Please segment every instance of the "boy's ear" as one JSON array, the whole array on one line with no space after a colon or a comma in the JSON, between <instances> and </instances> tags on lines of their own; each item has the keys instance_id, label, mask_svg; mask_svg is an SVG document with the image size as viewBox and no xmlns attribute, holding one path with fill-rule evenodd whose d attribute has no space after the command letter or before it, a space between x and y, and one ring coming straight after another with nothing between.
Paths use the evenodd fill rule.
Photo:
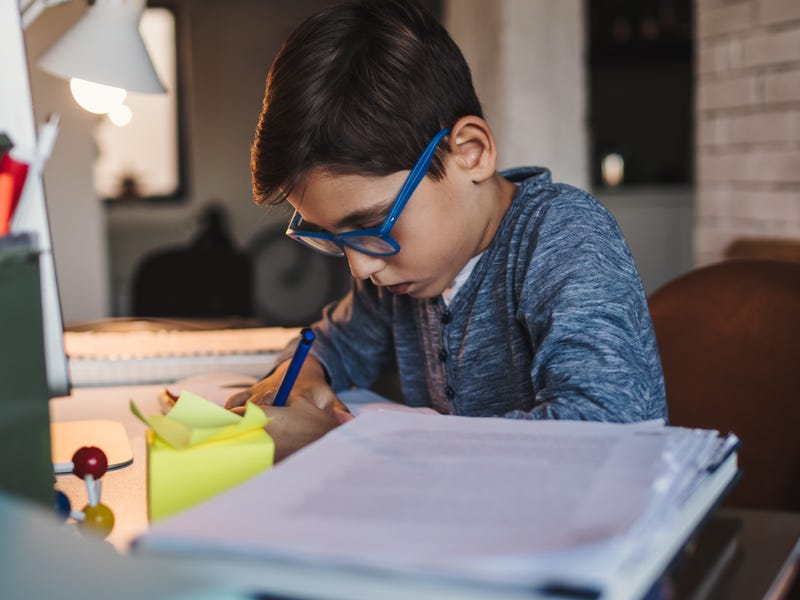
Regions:
<instances>
[{"instance_id":1,"label":"boy's ear","mask_svg":"<svg viewBox=\"0 0 800 600\"><path fill-rule=\"evenodd\" d=\"M488 123L482 118L475 116L465 116L458 120L452 128L448 138L453 166L466 173L474 183L479 183L493 176L495 172L497 163L497 151L494 138Z\"/></svg>"}]
</instances>

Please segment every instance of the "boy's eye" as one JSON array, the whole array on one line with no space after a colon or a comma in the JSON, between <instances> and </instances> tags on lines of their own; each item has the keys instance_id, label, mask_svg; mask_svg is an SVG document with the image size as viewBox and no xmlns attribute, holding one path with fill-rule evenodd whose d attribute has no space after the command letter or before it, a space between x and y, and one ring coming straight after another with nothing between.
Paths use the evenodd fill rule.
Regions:
<instances>
[{"instance_id":1,"label":"boy's eye","mask_svg":"<svg viewBox=\"0 0 800 600\"><path fill-rule=\"evenodd\" d=\"M330 233L325 229L313 223L306 221L301 221L300 225L300 229L305 231L323 233Z\"/></svg>"},{"instance_id":2,"label":"boy's eye","mask_svg":"<svg viewBox=\"0 0 800 600\"><path fill-rule=\"evenodd\" d=\"M383 223L385 219L375 221L357 222L336 233L344 233L349 232L360 231L368 229L375 229L380 228Z\"/></svg>"},{"instance_id":3,"label":"boy's eye","mask_svg":"<svg viewBox=\"0 0 800 600\"><path fill-rule=\"evenodd\" d=\"M330 235L334 235L342 232L333 230L329 230L313 223L306 221L302 221L299 227L299 230L314 233L321 233Z\"/></svg>"},{"instance_id":4,"label":"boy's eye","mask_svg":"<svg viewBox=\"0 0 800 600\"><path fill-rule=\"evenodd\" d=\"M368 229L379 228L383 223L385 219L380 219L380 220L372 222L364 223L358 225L360 226L356 229Z\"/></svg>"},{"instance_id":5,"label":"boy's eye","mask_svg":"<svg viewBox=\"0 0 800 600\"><path fill-rule=\"evenodd\" d=\"M388 209L385 213L378 216L374 218L366 220L365 222L359 223L357 229L370 229L379 228L383 225L389 214Z\"/></svg>"}]
</instances>

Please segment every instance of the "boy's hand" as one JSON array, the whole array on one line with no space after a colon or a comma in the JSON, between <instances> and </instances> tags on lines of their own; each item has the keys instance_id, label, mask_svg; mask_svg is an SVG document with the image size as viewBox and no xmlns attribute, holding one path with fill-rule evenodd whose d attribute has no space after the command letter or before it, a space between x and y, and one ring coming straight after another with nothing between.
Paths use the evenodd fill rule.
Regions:
<instances>
[{"instance_id":1,"label":"boy's hand","mask_svg":"<svg viewBox=\"0 0 800 600\"><path fill-rule=\"evenodd\" d=\"M244 414L244 406L248 400L261 407L271 420L265 428L275 442L275 462L279 461L297 450L318 439L335 427L353 418L346 406L341 402L327 383L322 367L317 360L309 356L306 360L287 400L286 406L280 407L271 406L290 361L283 363L269 376L249 388L231 396L226 403L226 408L240 415Z\"/></svg>"},{"instance_id":2,"label":"boy's hand","mask_svg":"<svg viewBox=\"0 0 800 600\"><path fill-rule=\"evenodd\" d=\"M286 406L292 406L297 398L302 398L334 417L341 423L350 420L352 416L346 406L341 402L328 384L322 366L315 358L309 356L304 363L287 400ZM248 400L259 406L271 405L291 361L287 361L282 364L269 376L250 387L231 396L226 403L225 407L230 410L244 405Z\"/></svg>"},{"instance_id":3,"label":"boy's hand","mask_svg":"<svg viewBox=\"0 0 800 600\"><path fill-rule=\"evenodd\" d=\"M315 441L339 425L341 421L328 412L321 409L300 395L300 397L294 397L291 406L275 407L267 404L260 407L271 420L264 428L275 441L275 462L279 462L294 452ZM238 406L231 409L235 414L244 415L245 406Z\"/></svg>"}]
</instances>

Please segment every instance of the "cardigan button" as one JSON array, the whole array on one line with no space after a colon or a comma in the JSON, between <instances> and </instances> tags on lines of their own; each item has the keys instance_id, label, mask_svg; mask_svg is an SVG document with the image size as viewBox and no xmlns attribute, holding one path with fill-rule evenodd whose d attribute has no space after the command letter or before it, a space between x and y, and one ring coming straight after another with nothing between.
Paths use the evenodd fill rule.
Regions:
<instances>
[{"instance_id":1,"label":"cardigan button","mask_svg":"<svg viewBox=\"0 0 800 600\"><path fill-rule=\"evenodd\" d=\"M447 353L445 350L441 350L439 354L439 358L440 362L446 362L448 357Z\"/></svg>"},{"instance_id":2,"label":"cardigan button","mask_svg":"<svg viewBox=\"0 0 800 600\"><path fill-rule=\"evenodd\" d=\"M452 314L448 311L444 311L441 317L441 321L444 325L449 324L452 320Z\"/></svg>"},{"instance_id":3,"label":"cardigan button","mask_svg":"<svg viewBox=\"0 0 800 600\"><path fill-rule=\"evenodd\" d=\"M455 391L451 386L447 386L446 391L446 395L449 400L452 400L455 396Z\"/></svg>"}]
</instances>

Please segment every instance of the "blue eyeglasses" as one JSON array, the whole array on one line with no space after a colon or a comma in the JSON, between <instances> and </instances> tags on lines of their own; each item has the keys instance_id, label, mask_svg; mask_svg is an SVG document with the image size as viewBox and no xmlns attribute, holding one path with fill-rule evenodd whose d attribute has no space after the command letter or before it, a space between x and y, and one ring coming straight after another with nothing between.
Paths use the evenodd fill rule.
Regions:
<instances>
[{"instance_id":1,"label":"blue eyeglasses","mask_svg":"<svg viewBox=\"0 0 800 600\"><path fill-rule=\"evenodd\" d=\"M370 228L333 234L304 222L299 212L295 210L285 233L289 237L311 248L327 255L336 256L344 256L344 246L372 256L389 256L397 254L400 250L400 246L389 234L406 204L427 172L439 142L451 130L447 128L439 132L427 146L407 177L384 222L379 228Z\"/></svg>"}]
</instances>

